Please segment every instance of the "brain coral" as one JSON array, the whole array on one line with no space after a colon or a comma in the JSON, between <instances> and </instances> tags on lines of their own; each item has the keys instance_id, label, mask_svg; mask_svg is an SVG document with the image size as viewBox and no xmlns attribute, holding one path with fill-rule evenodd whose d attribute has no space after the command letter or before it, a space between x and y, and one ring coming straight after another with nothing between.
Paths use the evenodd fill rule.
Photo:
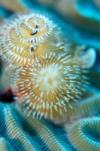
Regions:
<instances>
[{"instance_id":1,"label":"brain coral","mask_svg":"<svg viewBox=\"0 0 100 151\"><path fill-rule=\"evenodd\" d=\"M98 118L89 118L91 119L87 119L81 120L74 125L69 132L69 138L71 142L77 150L84 151L100 151L100 119Z\"/></svg>"},{"instance_id":2,"label":"brain coral","mask_svg":"<svg viewBox=\"0 0 100 151\"><path fill-rule=\"evenodd\" d=\"M60 135L55 135L53 131L54 127L57 128L57 127L54 126L52 128L50 123L44 123L43 121L39 121L35 119L33 123L29 122L32 120L27 121L27 117L26 119L20 114L17 111L14 107L13 105L8 104L4 104L0 103L0 150L3 151L42 151L42 150L45 151L66 151L67 141L67 139L64 140L62 136L60 142L58 138L59 136ZM63 131L63 128L58 128L61 131ZM66 145L64 145L64 142L62 142L66 140ZM33 125L31 124L34 123ZM69 151L69 149L67 150Z\"/></svg>"}]
</instances>

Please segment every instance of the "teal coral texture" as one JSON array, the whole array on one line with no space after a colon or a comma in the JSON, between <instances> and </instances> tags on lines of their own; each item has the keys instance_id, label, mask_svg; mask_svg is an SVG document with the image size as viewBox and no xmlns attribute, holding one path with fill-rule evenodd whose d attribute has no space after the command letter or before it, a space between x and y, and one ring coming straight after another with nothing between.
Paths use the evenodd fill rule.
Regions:
<instances>
[{"instance_id":1,"label":"teal coral texture","mask_svg":"<svg viewBox=\"0 0 100 151\"><path fill-rule=\"evenodd\" d=\"M100 118L96 118L98 117L94 118L93 118L81 120L74 125L69 132L69 138L74 147L78 150L83 151L100 151Z\"/></svg>"},{"instance_id":2,"label":"teal coral texture","mask_svg":"<svg viewBox=\"0 0 100 151\"><path fill-rule=\"evenodd\" d=\"M0 118L0 141L1 139L0 143L2 144L1 147L5 148L9 149L7 151L11 148L11 151L28 151L30 148L30 151L42 151L40 150L49 151L67 151L67 146L69 147L68 151L70 151L70 146L68 143L67 137L66 139L61 136L60 140L58 139L59 137L60 136L56 133L55 135L54 132L53 132L56 127L57 126L52 125L52 123L41 121L28 119L28 120L21 116L13 106L8 104L6 105L1 103L0 106L0 113L1 111ZM61 132L64 133L64 128L62 127L58 127L59 131L63 131Z\"/></svg>"}]
</instances>

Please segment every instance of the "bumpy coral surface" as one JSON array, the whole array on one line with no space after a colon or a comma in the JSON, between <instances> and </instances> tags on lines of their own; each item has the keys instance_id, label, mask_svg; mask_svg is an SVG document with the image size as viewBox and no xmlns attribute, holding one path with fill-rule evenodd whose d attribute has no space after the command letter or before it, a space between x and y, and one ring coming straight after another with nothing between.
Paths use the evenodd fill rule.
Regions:
<instances>
[{"instance_id":1,"label":"bumpy coral surface","mask_svg":"<svg viewBox=\"0 0 100 151\"><path fill-rule=\"evenodd\" d=\"M20 15L17 17L8 21L2 25L0 33L0 41L2 57L4 58L11 63L22 66L23 65L30 63L32 63L34 60L34 56L37 56L39 57L42 56L40 55L49 51L58 51L56 52L62 51L63 48L64 50L64 38L62 38L62 34L60 28L47 17L46 16L35 13L31 13L31 14L24 15Z\"/></svg>"},{"instance_id":2,"label":"bumpy coral surface","mask_svg":"<svg viewBox=\"0 0 100 151\"><path fill-rule=\"evenodd\" d=\"M81 67L74 58L62 53L62 55L57 55L57 54L53 52L54 53L50 53L43 55L40 59L36 58L35 57L33 65L29 66L24 66L24 67L19 69L19 68L15 70L11 80L15 82L13 83L12 81L13 90L15 90L16 91L17 99L19 103L22 107L27 115L31 115L34 117L41 118L42 116L46 118L52 119L55 122L60 120L64 120L63 117L68 114L71 109L72 111L75 102L80 99L81 96L87 82L85 75L85 70L81 68Z\"/></svg>"},{"instance_id":3,"label":"bumpy coral surface","mask_svg":"<svg viewBox=\"0 0 100 151\"><path fill-rule=\"evenodd\" d=\"M81 120L74 125L71 129L69 133L69 138L71 142L77 150L84 151L99 151L100 149L100 130L99 132L100 128L100 119L98 118L89 118L91 119L87 119Z\"/></svg>"},{"instance_id":4,"label":"bumpy coral surface","mask_svg":"<svg viewBox=\"0 0 100 151\"><path fill-rule=\"evenodd\" d=\"M31 123L32 120L27 121L27 118L22 117L13 106L8 104L4 104L0 103L0 150L3 151L42 151L42 150L47 151L66 151L68 142L67 143L67 139L63 139L63 137L59 138L62 140L60 142L58 138L59 137L58 133L56 136L54 133L55 126L51 126L53 125L49 123L44 123L43 121L33 120L35 121ZM64 131L62 127L61 127L59 128L64 134Z\"/></svg>"}]
</instances>

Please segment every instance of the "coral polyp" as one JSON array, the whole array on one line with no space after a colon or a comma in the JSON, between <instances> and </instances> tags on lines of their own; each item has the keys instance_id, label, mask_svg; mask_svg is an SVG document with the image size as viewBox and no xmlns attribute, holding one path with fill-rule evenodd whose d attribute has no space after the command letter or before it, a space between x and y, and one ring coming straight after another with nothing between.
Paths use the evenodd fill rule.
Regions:
<instances>
[{"instance_id":1,"label":"coral polyp","mask_svg":"<svg viewBox=\"0 0 100 151\"><path fill-rule=\"evenodd\" d=\"M37 13L31 13L33 14L20 15L10 20L8 20L2 25L0 33L0 42L2 57L6 59L9 62L21 66L30 63L32 63L34 59L34 56L40 56L41 54L51 50L57 49L60 50L62 49L63 42L60 28L50 19L48 17L41 15Z\"/></svg>"},{"instance_id":2,"label":"coral polyp","mask_svg":"<svg viewBox=\"0 0 100 151\"><path fill-rule=\"evenodd\" d=\"M69 56L62 53L62 55L57 55L56 53L52 52L42 56L41 58L35 58L34 61L33 65L27 66L25 66L21 68L16 70L15 74L13 74L13 89L17 91L16 92L17 99L20 105L22 110L24 110L27 115L32 115L33 117L40 118L42 117L56 121L62 120L65 114L67 115L68 112L73 109L74 103L78 100L79 100L84 89L86 77L84 75L84 69L83 69L78 65L77 61Z\"/></svg>"}]
</instances>

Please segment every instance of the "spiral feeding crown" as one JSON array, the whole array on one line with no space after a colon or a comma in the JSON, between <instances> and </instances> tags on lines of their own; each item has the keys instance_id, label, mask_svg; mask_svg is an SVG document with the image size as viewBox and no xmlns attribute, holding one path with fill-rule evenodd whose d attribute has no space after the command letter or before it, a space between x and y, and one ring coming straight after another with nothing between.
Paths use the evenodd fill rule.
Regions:
<instances>
[{"instance_id":1,"label":"spiral feeding crown","mask_svg":"<svg viewBox=\"0 0 100 151\"><path fill-rule=\"evenodd\" d=\"M13 76L13 88L17 90L16 95L17 93L17 99L26 113L30 115L30 114L34 117L40 118L43 117L48 118L53 120L56 119L58 120L62 116L69 110L73 108L73 102L77 101L80 97L82 92L84 89L84 83L85 79L84 72L77 63L76 61L69 56L62 53L62 55L57 55L56 53L52 52L51 53L43 55L40 59L36 58L34 60L34 64L30 66L26 66L23 68L16 70L15 74Z\"/></svg>"},{"instance_id":2,"label":"spiral feeding crown","mask_svg":"<svg viewBox=\"0 0 100 151\"><path fill-rule=\"evenodd\" d=\"M7 60L12 63L21 66L30 63L32 63L34 59L34 56L38 56L38 58L41 54L51 50L59 49L58 50L62 49L61 35L61 31L60 30L55 23L54 23L48 18L39 14L32 13L32 14L23 15L19 16L18 17L6 22L2 27L0 33L0 38L1 52L3 57Z\"/></svg>"}]
</instances>

